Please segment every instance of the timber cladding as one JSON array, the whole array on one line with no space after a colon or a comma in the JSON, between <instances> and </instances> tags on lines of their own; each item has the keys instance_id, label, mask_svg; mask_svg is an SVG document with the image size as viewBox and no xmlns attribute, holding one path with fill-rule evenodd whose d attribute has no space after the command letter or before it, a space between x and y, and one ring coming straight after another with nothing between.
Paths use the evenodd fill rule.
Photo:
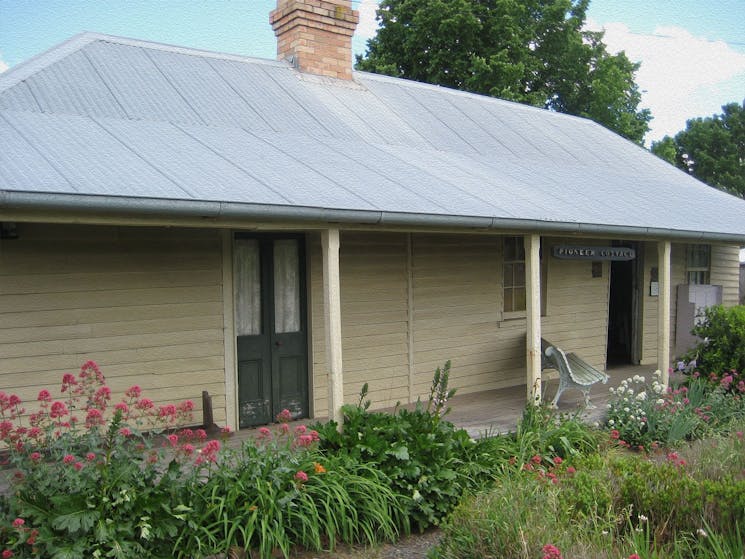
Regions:
<instances>
[{"instance_id":1,"label":"timber cladding","mask_svg":"<svg viewBox=\"0 0 745 559\"><path fill-rule=\"evenodd\" d=\"M525 317L517 313L506 317L502 311L502 237L482 235L380 233L342 232L340 258L344 397L346 402L354 402L363 383L368 382L373 407L378 408L426 399L435 368L449 359L453 362L450 386L466 393L525 384ZM591 262L549 259L545 264L548 283L546 313L542 321L546 334L577 351L596 367L604 368L607 333L609 274L606 262L602 278L592 278ZM317 237L310 240L310 264L313 397L315 416L327 414L327 381L323 319L323 283L320 243ZM550 254L550 246L563 240L544 239L544 255Z\"/></svg>"},{"instance_id":2,"label":"timber cladding","mask_svg":"<svg viewBox=\"0 0 745 559\"><path fill-rule=\"evenodd\" d=\"M146 396L161 404L190 398L196 403L195 423L201 423L201 392L206 389L213 396L215 421L225 424L225 398L221 250L220 237L215 231L177 229L18 224L18 239L0 241L0 373L4 391L18 393L23 400L35 400L40 387L58 388L63 372L74 372L89 358L99 363L116 400L131 384L139 384Z\"/></svg>"}]
</instances>

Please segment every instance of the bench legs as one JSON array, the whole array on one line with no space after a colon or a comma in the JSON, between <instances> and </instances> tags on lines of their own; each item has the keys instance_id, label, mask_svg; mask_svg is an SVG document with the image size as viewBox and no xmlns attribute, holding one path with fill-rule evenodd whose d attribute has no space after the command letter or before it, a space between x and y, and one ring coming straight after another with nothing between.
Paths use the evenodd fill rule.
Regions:
<instances>
[{"instance_id":1,"label":"bench legs","mask_svg":"<svg viewBox=\"0 0 745 559\"><path fill-rule=\"evenodd\" d=\"M590 402L589 397L590 387L574 384L569 384L560 379L560 383L555 396L552 402L551 407L555 408L558 407L558 402L562 394L566 389L571 388L575 388L579 390L583 393L585 401L585 407L588 409L593 409L596 407Z\"/></svg>"}]
</instances>

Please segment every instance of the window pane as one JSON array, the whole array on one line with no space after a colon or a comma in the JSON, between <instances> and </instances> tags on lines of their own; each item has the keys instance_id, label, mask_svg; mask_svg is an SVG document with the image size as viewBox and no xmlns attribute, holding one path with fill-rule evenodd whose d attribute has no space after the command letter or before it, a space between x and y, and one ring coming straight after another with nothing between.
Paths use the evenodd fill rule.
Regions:
<instances>
[{"instance_id":1,"label":"window pane","mask_svg":"<svg viewBox=\"0 0 745 559\"><path fill-rule=\"evenodd\" d=\"M504 264L503 285L505 289L514 286L514 264Z\"/></svg>"},{"instance_id":2,"label":"window pane","mask_svg":"<svg viewBox=\"0 0 745 559\"><path fill-rule=\"evenodd\" d=\"M515 286L525 286L525 265L523 261L519 263L515 264L515 268L514 283Z\"/></svg>"},{"instance_id":3,"label":"window pane","mask_svg":"<svg viewBox=\"0 0 745 559\"><path fill-rule=\"evenodd\" d=\"M236 336L253 335L261 335L261 291L259 242L254 239L236 239L234 249L234 271L235 283L234 287L236 332Z\"/></svg>"},{"instance_id":4,"label":"window pane","mask_svg":"<svg viewBox=\"0 0 745 559\"><path fill-rule=\"evenodd\" d=\"M505 237L504 242L504 261L512 261L516 260L515 243L514 244L515 237Z\"/></svg>"},{"instance_id":5,"label":"window pane","mask_svg":"<svg viewBox=\"0 0 745 559\"><path fill-rule=\"evenodd\" d=\"M504 312L511 312L514 310L512 288L504 288L504 297L503 306Z\"/></svg>"},{"instance_id":6,"label":"window pane","mask_svg":"<svg viewBox=\"0 0 745 559\"><path fill-rule=\"evenodd\" d=\"M296 332L300 330L300 287L298 241L293 239L274 241L274 293L275 333Z\"/></svg>"},{"instance_id":7,"label":"window pane","mask_svg":"<svg viewBox=\"0 0 745 559\"><path fill-rule=\"evenodd\" d=\"M521 311L526 310L526 292L524 287L522 287L513 289L514 297L514 309L512 310Z\"/></svg>"}]
</instances>

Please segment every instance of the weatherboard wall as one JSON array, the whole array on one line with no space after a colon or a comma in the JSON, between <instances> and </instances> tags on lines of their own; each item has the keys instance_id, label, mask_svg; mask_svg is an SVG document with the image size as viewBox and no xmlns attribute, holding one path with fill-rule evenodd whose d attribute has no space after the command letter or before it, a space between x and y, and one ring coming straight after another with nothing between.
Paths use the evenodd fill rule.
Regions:
<instances>
[{"instance_id":1,"label":"weatherboard wall","mask_svg":"<svg viewBox=\"0 0 745 559\"><path fill-rule=\"evenodd\" d=\"M427 398L435 368L452 360L450 385L462 394L525 384L526 317L502 313L502 237L452 234L360 233L342 232L340 256L344 396L346 402L356 402L361 387L367 382L373 409ZM604 369L607 332L609 265L604 262L602 278L592 278L591 262L548 258L544 275L547 279L545 315L542 319L544 336L576 352L598 368ZM316 235L310 241L311 326L314 412L317 417L327 415L327 376L323 322L323 284L320 242ZM564 239L544 239L544 255L551 255L551 245L569 241Z\"/></svg>"},{"instance_id":2,"label":"weatherboard wall","mask_svg":"<svg viewBox=\"0 0 745 559\"><path fill-rule=\"evenodd\" d=\"M206 389L213 397L215 420L222 424L226 422L221 257L220 237L217 231L156 228L136 228L18 224L18 239L0 241L0 370L3 391L19 394L23 400L35 401L39 388L58 389L63 372L75 372L88 359L98 362L116 397L133 384L141 385L144 394L159 404L191 399L196 403L195 423L201 422L201 392Z\"/></svg>"}]
</instances>

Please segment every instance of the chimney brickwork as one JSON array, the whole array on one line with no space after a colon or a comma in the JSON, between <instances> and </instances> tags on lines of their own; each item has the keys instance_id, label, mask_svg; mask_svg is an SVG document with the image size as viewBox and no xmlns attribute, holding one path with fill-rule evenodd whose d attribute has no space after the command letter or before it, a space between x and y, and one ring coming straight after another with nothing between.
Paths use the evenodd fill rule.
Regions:
<instances>
[{"instance_id":1,"label":"chimney brickwork","mask_svg":"<svg viewBox=\"0 0 745 559\"><path fill-rule=\"evenodd\" d=\"M276 9L270 13L270 21L278 41L277 50L279 59L293 57L294 63L300 71L336 78L352 80L352 36L359 20L358 10L351 10L351 0L278 0Z\"/></svg>"}]
</instances>

